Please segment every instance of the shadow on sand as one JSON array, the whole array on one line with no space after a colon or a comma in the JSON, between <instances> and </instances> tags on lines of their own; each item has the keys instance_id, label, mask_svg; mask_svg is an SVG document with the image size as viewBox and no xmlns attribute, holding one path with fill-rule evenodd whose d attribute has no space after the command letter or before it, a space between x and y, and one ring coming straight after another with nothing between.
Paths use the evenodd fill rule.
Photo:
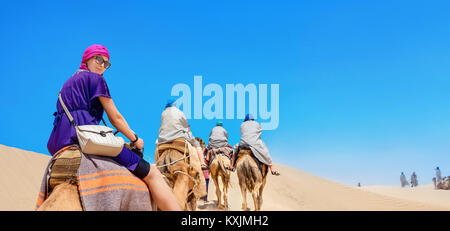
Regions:
<instances>
[{"instance_id":1,"label":"shadow on sand","mask_svg":"<svg viewBox=\"0 0 450 231\"><path fill-rule=\"evenodd\" d=\"M210 211L221 211L221 210L217 208L218 201L217 200L213 200L205 202L202 200L198 202L198 209Z\"/></svg>"}]
</instances>

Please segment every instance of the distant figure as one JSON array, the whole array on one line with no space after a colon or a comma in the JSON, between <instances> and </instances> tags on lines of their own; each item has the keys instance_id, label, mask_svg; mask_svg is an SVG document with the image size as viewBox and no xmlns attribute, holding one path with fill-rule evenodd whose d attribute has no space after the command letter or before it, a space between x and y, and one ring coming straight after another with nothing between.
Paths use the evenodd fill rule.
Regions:
<instances>
[{"instance_id":1,"label":"distant figure","mask_svg":"<svg viewBox=\"0 0 450 231\"><path fill-rule=\"evenodd\" d=\"M208 200L208 193L209 177L210 174L209 169L201 169L203 170L203 174L205 179L206 187L206 195L203 199L205 204ZM200 137L195 137L195 138L198 142L203 150L207 149L206 148L205 143ZM205 159L205 156L202 157ZM204 151L203 153L205 153Z\"/></svg>"},{"instance_id":2,"label":"distant figure","mask_svg":"<svg viewBox=\"0 0 450 231\"><path fill-rule=\"evenodd\" d=\"M439 182L441 181L442 177L441 176L441 172L439 168L440 167L436 167L435 172L436 170L436 181Z\"/></svg>"},{"instance_id":3,"label":"distant figure","mask_svg":"<svg viewBox=\"0 0 450 231\"><path fill-rule=\"evenodd\" d=\"M414 171L411 176L411 187L416 187L418 186L418 182L416 173Z\"/></svg>"},{"instance_id":4,"label":"distant figure","mask_svg":"<svg viewBox=\"0 0 450 231\"><path fill-rule=\"evenodd\" d=\"M358 183L358 187L361 187L361 185L359 181Z\"/></svg>"},{"instance_id":5,"label":"distant figure","mask_svg":"<svg viewBox=\"0 0 450 231\"><path fill-rule=\"evenodd\" d=\"M401 173L400 179L401 183L401 187L409 186L409 184L407 180L406 181L406 177L402 171Z\"/></svg>"}]
</instances>

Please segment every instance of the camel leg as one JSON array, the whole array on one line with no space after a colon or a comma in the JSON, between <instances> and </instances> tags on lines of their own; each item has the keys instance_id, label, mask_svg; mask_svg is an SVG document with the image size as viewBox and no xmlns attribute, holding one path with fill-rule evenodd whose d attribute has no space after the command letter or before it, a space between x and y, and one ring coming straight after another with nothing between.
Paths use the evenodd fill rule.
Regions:
<instances>
[{"instance_id":1,"label":"camel leg","mask_svg":"<svg viewBox=\"0 0 450 231\"><path fill-rule=\"evenodd\" d=\"M50 195L40 207L37 211L83 211L80 199L77 185L72 184L64 182L60 184L55 187Z\"/></svg>"},{"instance_id":2,"label":"camel leg","mask_svg":"<svg viewBox=\"0 0 450 231\"><path fill-rule=\"evenodd\" d=\"M262 203L263 201L262 196L263 186L261 185L258 191L257 195L258 209L261 210Z\"/></svg>"},{"instance_id":3,"label":"camel leg","mask_svg":"<svg viewBox=\"0 0 450 231\"><path fill-rule=\"evenodd\" d=\"M243 211L247 211L247 200L246 196L247 194L247 189L245 184L246 183L242 181L242 184L240 181L240 186L242 198L242 209Z\"/></svg>"},{"instance_id":4,"label":"camel leg","mask_svg":"<svg viewBox=\"0 0 450 231\"><path fill-rule=\"evenodd\" d=\"M217 175L216 174L213 178L215 186L216 186L216 194L218 201L217 208L219 209L223 209L222 205L222 201L220 187L218 179L220 177Z\"/></svg>"},{"instance_id":5,"label":"camel leg","mask_svg":"<svg viewBox=\"0 0 450 231\"><path fill-rule=\"evenodd\" d=\"M251 192L254 204L254 211L259 211L260 209L260 191L262 182L261 182L256 183L256 184Z\"/></svg>"},{"instance_id":6,"label":"camel leg","mask_svg":"<svg viewBox=\"0 0 450 231\"><path fill-rule=\"evenodd\" d=\"M259 209L258 203L259 205L258 197L258 192L259 188L256 188L251 192L254 204L254 211L258 211Z\"/></svg>"},{"instance_id":7,"label":"camel leg","mask_svg":"<svg viewBox=\"0 0 450 231\"><path fill-rule=\"evenodd\" d=\"M260 211L263 203L263 190L265 185L263 184L265 183L261 184L261 185L258 192L258 207Z\"/></svg>"},{"instance_id":8,"label":"camel leg","mask_svg":"<svg viewBox=\"0 0 450 231\"><path fill-rule=\"evenodd\" d=\"M265 186L266 182L267 176L263 178L263 181L259 189L258 197L259 209L261 210L262 205L263 201L263 190Z\"/></svg>"},{"instance_id":9,"label":"camel leg","mask_svg":"<svg viewBox=\"0 0 450 231\"><path fill-rule=\"evenodd\" d=\"M217 188L220 190L218 190L220 198L220 209L225 209L225 208L224 204L225 206L223 195L224 195L223 192L223 185L222 183L222 188ZM221 178L220 181L221 179L223 183L223 176L219 175L218 177L218 181L220 177ZM217 185L220 187L220 184Z\"/></svg>"},{"instance_id":10,"label":"camel leg","mask_svg":"<svg viewBox=\"0 0 450 231\"><path fill-rule=\"evenodd\" d=\"M228 200L228 195L229 179L225 178L224 178L223 182L224 200L224 206L228 211L229 207Z\"/></svg>"},{"instance_id":11,"label":"camel leg","mask_svg":"<svg viewBox=\"0 0 450 231\"><path fill-rule=\"evenodd\" d=\"M228 190L230 182L230 172L227 171L229 170L224 170L223 175L223 187L224 201L224 205L227 210L229 209L228 198ZM228 159L226 157L224 162L226 167L230 167L230 163Z\"/></svg>"},{"instance_id":12,"label":"camel leg","mask_svg":"<svg viewBox=\"0 0 450 231\"><path fill-rule=\"evenodd\" d=\"M197 206L197 202L198 198L193 194L191 194L188 198L188 204L190 208L188 209L191 211L196 211Z\"/></svg>"}]
</instances>

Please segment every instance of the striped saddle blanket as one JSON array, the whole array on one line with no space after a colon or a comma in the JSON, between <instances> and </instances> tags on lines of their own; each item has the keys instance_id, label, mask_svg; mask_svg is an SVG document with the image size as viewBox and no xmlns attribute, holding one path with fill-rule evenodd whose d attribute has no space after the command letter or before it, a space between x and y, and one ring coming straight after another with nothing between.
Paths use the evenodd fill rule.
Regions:
<instances>
[{"instance_id":1,"label":"striped saddle blanket","mask_svg":"<svg viewBox=\"0 0 450 231\"><path fill-rule=\"evenodd\" d=\"M147 211L152 210L150 194L146 184L141 180L135 176L127 169L117 163L109 157L82 154L76 145L72 145L64 148L54 155L50 160L43 178L36 206L36 210L39 208L57 185L64 182L71 182L77 184L81 203L84 211Z\"/></svg>"},{"instance_id":2,"label":"striped saddle blanket","mask_svg":"<svg viewBox=\"0 0 450 231\"><path fill-rule=\"evenodd\" d=\"M212 148L207 150L206 158L205 159L208 163L212 163L216 155L222 154L224 155L231 160L232 159L233 151L234 151L232 147L229 144L228 146L217 148Z\"/></svg>"}]
</instances>

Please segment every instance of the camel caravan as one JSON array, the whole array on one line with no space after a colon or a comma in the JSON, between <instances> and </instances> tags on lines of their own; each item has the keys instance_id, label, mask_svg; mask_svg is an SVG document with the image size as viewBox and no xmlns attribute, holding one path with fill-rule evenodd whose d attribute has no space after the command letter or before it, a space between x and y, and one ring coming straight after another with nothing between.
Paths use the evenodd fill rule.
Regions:
<instances>
[{"instance_id":1,"label":"camel caravan","mask_svg":"<svg viewBox=\"0 0 450 231\"><path fill-rule=\"evenodd\" d=\"M196 210L198 199L207 200L207 188L206 183L209 178L209 169L217 187L218 207L224 209L228 208L227 192L230 180L230 173L234 168L230 161L235 158L235 151L228 143L228 135L224 129L216 128L212 131L208 146L199 138L194 138L184 113L177 108L175 98L169 99L161 115L161 123L155 150L155 165L145 161L143 152L144 142L131 128L115 105L103 75L111 65L109 51L104 45L94 44L85 49L79 68L63 85L58 95L52 130L46 147L52 156L45 170L36 205L37 211L61 210L82 211L113 211L130 210L149 211L160 210L165 211ZM256 171L259 161L269 165L273 174L279 174L271 168L271 160L267 149L260 138L262 128L248 115L241 129L242 138L238 150L249 150L254 159L244 159L238 157L237 166L243 192L248 191L256 196L255 210L259 210L261 206L262 189L265 183L265 173ZM115 129L108 127L103 119L104 111ZM131 142L125 143L124 138L114 136L119 132ZM219 177L222 181L222 190L218 186ZM102 120L104 125L99 125Z\"/></svg>"},{"instance_id":2,"label":"camel caravan","mask_svg":"<svg viewBox=\"0 0 450 231\"><path fill-rule=\"evenodd\" d=\"M280 174L272 168L272 162L267 148L260 138L262 129L259 124L255 122L251 114L247 115L241 126L241 142L233 147L228 143L228 134L220 120L210 133L207 147L201 138L193 136L184 113L175 106L175 99L170 99L161 115L161 124L155 150L155 165L149 165L150 172L157 170L153 177L143 176L150 173L143 174L127 166L123 166L113 158L107 156L86 154L81 151L79 145L71 145L59 151L52 158L47 168L42 182L36 210L41 211L126 210L176 210L195 211L197 207L197 201L207 196L207 188L204 173L210 174L216 188L217 204L217 210L229 210L228 191L232 172L237 174L242 195L242 210L248 210L247 203L247 192L251 194L253 198L255 211L261 210L263 192L269 169L274 176ZM157 180L150 180L146 178L161 178L166 187L170 189L171 197L159 198L164 189ZM126 143L125 148L141 158L144 154L132 143ZM176 205L171 208L165 200L172 200ZM139 161L137 168L141 165Z\"/></svg>"}]
</instances>

